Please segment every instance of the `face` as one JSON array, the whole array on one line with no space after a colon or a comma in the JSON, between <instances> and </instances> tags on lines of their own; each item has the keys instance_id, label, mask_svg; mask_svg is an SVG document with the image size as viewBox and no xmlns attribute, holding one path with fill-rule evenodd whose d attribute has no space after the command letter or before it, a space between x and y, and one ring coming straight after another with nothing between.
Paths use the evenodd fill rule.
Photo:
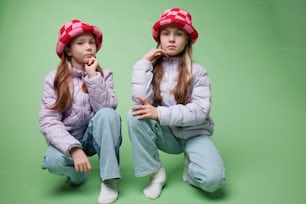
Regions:
<instances>
[{"instance_id":1,"label":"face","mask_svg":"<svg viewBox=\"0 0 306 204\"><path fill-rule=\"evenodd\" d=\"M83 69L84 65L88 63L89 59L95 56L97 48L96 49L96 44L94 35L90 33L83 33L71 40L70 46L71 47L66 50L66 54L71 57L71 61L73 66L77 68Z\"/></svg>"},{"instance_id":2,"label":"face","mask_svg":"<svg viewBox=\"0 0 306 204\"><path fill-rule=\"evenodd\" d=\"M167 50L166 51L169 56L174 56L179 54L183 51L185 47L188 43L188 35L185 30L182 29L174 25L168 25L166 26L161 28L160 35L160 43L161 49Z\"/></svg>"}]
</instances>

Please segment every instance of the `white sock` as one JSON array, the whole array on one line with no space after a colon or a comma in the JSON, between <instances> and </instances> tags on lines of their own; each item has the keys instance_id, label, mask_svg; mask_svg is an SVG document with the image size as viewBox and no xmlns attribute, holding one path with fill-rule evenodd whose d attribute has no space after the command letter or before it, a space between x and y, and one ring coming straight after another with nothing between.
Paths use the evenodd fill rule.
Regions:
<instances>
[{"instance_id":1,"label":"white sock","mask_svg":"<svg viewBox=\"0 0 306 204\"><path fill-rule=\"evenodd\" d=\"M101 183L101 190L98 199L98 203L101 204L110 204L117 200L118 195L117 188L117 183L116 179L108 179L110 180L106 180L102 182Z\"/></svg>"},{"instance_id":2,"label":"white sock","mask_svg":"<svg viewBox=\"0 0 306 204\"><path fill-rule=\"evenodd\" d=\"M163 167L162 166L156 173L151 176L151 181L150 183L143 191L144 194L147 198L154 199L158 198L160 196L162 189L166 182L166 173Z\"/></svg>"}]
</instances>

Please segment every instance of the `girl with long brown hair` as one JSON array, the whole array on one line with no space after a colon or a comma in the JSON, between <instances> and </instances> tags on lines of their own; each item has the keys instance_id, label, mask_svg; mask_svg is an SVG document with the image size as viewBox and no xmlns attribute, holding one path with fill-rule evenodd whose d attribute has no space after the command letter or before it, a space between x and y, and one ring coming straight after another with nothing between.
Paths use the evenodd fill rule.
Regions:
<instances>
[{"instance_id":1,"label":"girl with long brown hair","mask_svg":"<svg viewBox=\"0 0 306 204\"><path fill-rule=\"evenodd\" d=\"M128 129L133 152L135 175L139 177L150 176L150 182L143 192L145 196L151 199L155 199L159 197L166 182L166 171L161 162L158 151L174 154L184 153L185 158L183 176L183 180L204 191L213 192L222 187L225 182L225 176L223 162L211 138L214 126L213 120L210 116L211 102L210 82L207 71L203 66L192 60L192 46L198 38L198 31L193 27L191 15L186 10L179 8L172 8L163 12L159 20L153 25L152 32L153 37L157 43L157 46L144 55L142 59L136 62L133 68L131 84L133 106L127 115Z\"/></svg>"},{"instance_id":2,"label":"girl with long brown hair","mask_svg":"<svg viewBox=\"0 0 306 204\"><path fill-rule=\"evenodd\" d=\"M51 71L46 77L44 81L41 102L39 123L41 132L45 136L48 146L42 166L43 169L47 169L51 173L66 176L69 184L74 186L78 186L84 182L92 167L88 157L97 154L99 159L99 169L101 185L101 190L98 199L99 204L114 202L118 196L116 185L117 181L120 177L119 162L119 149L122 141L121 130L121 118L115 111L118 102L114 90L113 74L109 69L101 68L96 58L96 54L102 46L102 33L99 28L79 20L73 20L63 25L59 31L56 52L61 60L56 70Z\"/></svg>"}]
</instances>

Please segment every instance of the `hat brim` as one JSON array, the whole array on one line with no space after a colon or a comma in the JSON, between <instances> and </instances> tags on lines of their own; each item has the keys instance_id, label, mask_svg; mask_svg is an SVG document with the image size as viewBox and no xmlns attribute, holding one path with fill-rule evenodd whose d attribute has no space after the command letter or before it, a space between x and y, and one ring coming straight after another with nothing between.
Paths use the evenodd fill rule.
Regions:
<instances>
[{"instance_id":1,"label":"hat brim","mask_svg":"<svg viewBox=\"0 0 306 204\"><path fill-rule=\"evenodd\" d=\"M95 26L83 26L74 29L73 32L68 33L64 36L57 42L56 48L56 52L59 57L62 57L64 50L68 43L74 38L83 33L88 32L92 33L95 37L96 42L97 52L101 49L102 45L103 36L101 31Z\"/></svg>"},{"instance_id":2,"label":"hat brim","mask_svg":"<svg viewBox=\"0 0 306 204\"><path fill-rule=\"evenodd\" d=\"M162 19L158 20L153 26L152 29L152 35L155 41L159 42L159 39L160 29L164 26L168 25L173 24L185 30L189 35L191 39L192 43L195 43L198 38L198 31L190 24L186 24L186 22L181 21L177 19L171 18L167 18L169 19Z\"/></svg>"}]
</instances>

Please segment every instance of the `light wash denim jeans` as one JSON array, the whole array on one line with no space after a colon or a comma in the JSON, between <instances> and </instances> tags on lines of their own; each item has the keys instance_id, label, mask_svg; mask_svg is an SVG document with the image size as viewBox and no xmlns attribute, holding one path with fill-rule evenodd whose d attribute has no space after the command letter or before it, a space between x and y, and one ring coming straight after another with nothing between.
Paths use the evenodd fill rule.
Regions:
<instances>
[{"instance_id":1,"label":"light wash denim jeans","mask_svg":"<svg viewBox=\"0 0 306 204\"><path fill-rule=\"evenodd\" d=\"M213 192L222 187L225 182L225 172L223 162L210 136L206 135L200 135L184 140L176 137L167 126L161 126L158 121L146 119L144 120L139 120L133 116L130 110L127 115L128 130L133 153L135 176L140 177L149 175L155 172L162 167L158 150L172 154L177 154L184 153L188 160L187 166L188 178L189 184L208 192Z\"/></svg>"},{"instance_id":2,"label":"light wash denim jeans","mask_svg":"<svg viewBox=\"0 0 306 204\"><path fill-rule=\"evenodd\" d=\"M116 178L120 178L119 159L119 149L122 142L121 129L121 118L113 109L109 108L101 108L90 121L86 130L85 134L81 137L80 141L83 149L87 156L91 156L97 153L99 159L99 163L100 177L101 181ZM74 168L74 163L71 157L62 153L52 145L49 145L45 155L44 160L42 166L43 169L48 169L48 172L69 177L72 183L78 184L83 182L86 178L87 174L84 172L76 172Z\"/></svg>"}]
</instances>

